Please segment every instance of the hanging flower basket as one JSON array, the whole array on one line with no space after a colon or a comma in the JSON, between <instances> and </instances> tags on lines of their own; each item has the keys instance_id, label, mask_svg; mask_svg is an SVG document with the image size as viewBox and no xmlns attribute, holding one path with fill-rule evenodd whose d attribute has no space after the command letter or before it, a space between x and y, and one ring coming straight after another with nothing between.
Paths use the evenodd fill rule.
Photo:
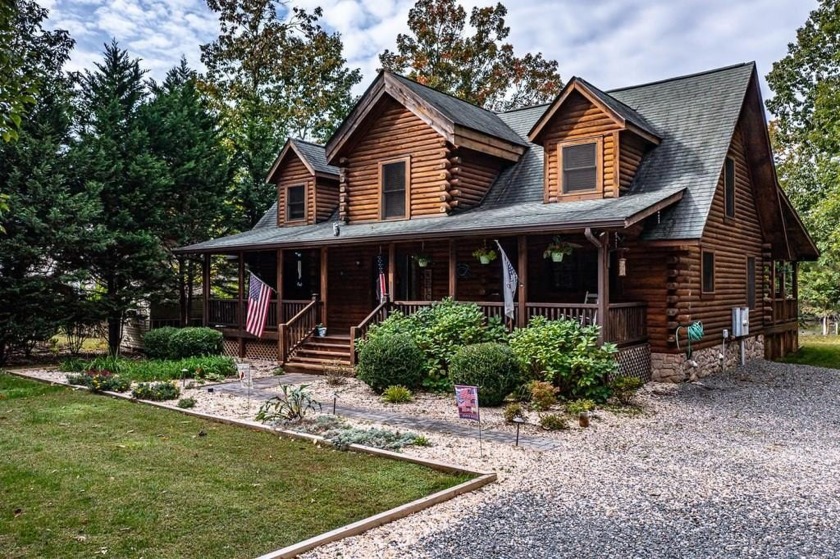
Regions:
<instances>
[{"instance_id":1,"label":"hanging flower basket","mask_svg":"<svg viewBox=\"0 0 840 559\"><path fill-rule=\"evenodd\" d=\"M475 250L472 255L479 260L482 265L487 265L497 258L497 253L492 248L488 249L487 247L482 247Z\"/></svg>"},{"instance_id":2,"label":"hanging flower basket","mask_svg":"<svg viewBox=\"0 0 840 559\"><path fill-rule=\"evenodd\" d=\"M579 248L579 245L562 241L559 237L555 237L545 250L543 255L545 259L549 258L554 262L562 262L565 256L572 253L574 248Z\"/></svg>"},{"instance_id":3,"label":"hanging flower basket","mask_svg":"<svg viewBox=\"0 0 840 559\"><path fill-rule=\"evenodd\" d=\"M431 257L426 254L418 254L411 257L417 262L418 267L423 268L427 267L431 262Z\"/></svg>"}]
</instances>

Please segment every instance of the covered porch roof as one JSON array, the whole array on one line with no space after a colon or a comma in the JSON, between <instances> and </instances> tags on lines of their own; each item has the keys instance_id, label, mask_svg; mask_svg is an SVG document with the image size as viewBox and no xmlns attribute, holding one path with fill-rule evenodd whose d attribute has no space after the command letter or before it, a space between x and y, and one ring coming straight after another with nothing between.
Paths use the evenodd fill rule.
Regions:
<instances>
[{"instance_id":1,"label":"covered porch roof","mask_svg":"<svg viewBox=\"0 0 840 559\"><path fill-rule=\"evenodd\" d=\"M211 240L177 249L176 253L224 253L282 248L316 247L329 245L406 240L422 240L469 236L535 233L555 233L593 228L619 230L633 226L654 213L678 202L683 196L684 188L635 194L615 198L569 202L561 204L544 204L540 201L478 208L453 215L405 220L348 224L340 223L340 235L335 236L332 221L306 226L284 228L276 227L271 220L262 220L260 225L247 232Z\"/></svg>"}]
</instances>

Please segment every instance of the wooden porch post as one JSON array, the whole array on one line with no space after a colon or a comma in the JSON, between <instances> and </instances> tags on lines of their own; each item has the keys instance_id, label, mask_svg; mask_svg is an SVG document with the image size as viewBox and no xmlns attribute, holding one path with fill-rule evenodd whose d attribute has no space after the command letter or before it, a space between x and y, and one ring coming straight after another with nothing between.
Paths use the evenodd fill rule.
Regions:
<instances>
[{"instance_id":1,"label":"wooden porch post","mask_svg":"<svg viewBox=\"0 0 840 559\"><path fill-rule=\"evenodd\" d=\"M527 326L527 309L526 305L528 298L527 292L528 278L527 237L521 234L518 238L518 275L519 279L518 294L517 326L521 328Z\"/></svg>"},{"instance_id":2,"label":"wooden porch post","mask_svg":"<svg viewBox=\"0 0 840 559\"><path fill-rule=\"evenodd\" d=\"M322 247L320 253L320 286L321 312L320 321L325 327L328 326L327 312L328 298L328 247Z\"/></svg>"},{"instance_id":3,"label":"wooden porch post","mask_svg":"<svg viewBox=\"0 0 840 559\"><path fill-rule=\"evenodd\" d=\"M211 255L208 253L204 255L202 266L202 279L204 300L203 303L203 326L208 327L210 324L210 298L211 294L210 283L210 261Z\"/></svg>"},{"instance_id":4,"label":"wooden porch post","mask_svg":"<svg viewBox=\"0 0 840 559\"><path fill-rule=\"evenodd\" d=\"M449 277L449 281L448 294L450 298L454 300L457 299L457 257L455 245L455 241L450 238L449 245L448 271Z\"/></svg>"},{"instance_id":5,"label":"wooden porch post","mask_svg":"<svg viewBox=\"0 0 840 559\"><path fill-rule=\"evenodd\" d=\"M388 249L388 291L389 301L395 301L395 280L396 258L396 249L394 243L390 243Z\"/></svg>"},{"instance_id":6,"label":"wooden porch post","mask_svg":"<svg viewBox=\"0 0 840 559\"><path fill-rule=\"evenodd\" d=\"M598 311L600 328L599 339L599 343L603 343L610 340L609 323L609 238L608 233L602 233L599 244L598 251Z\"/></svg>"},{"instance_id":7,"label":"wooden porch post","mask_svg":"<svg viewBox=\"0 0 840 559\"><path fill-rule=\"evenodd\" d=\"M278 344L278 361L282 363L285 359L284 350L284 327L283 292L283 280L282 276L283 268L283 250L279 248L276 252L276 288L277 310Z\"/></svg>"},{"instance_id":8,"label":"wooden porch post","mask_svg":"<svg viewBox=\"0 0 840 559\"><path fill-rule=\"evenodd\" d=\"M239 357L244 359L245 355L244 322L245 313L244 302L244 269L245 265L243 252L238 253L239 266L238 281L239 279L238 304L238 319L239 351Z\"/></svg>"}]
</instances>

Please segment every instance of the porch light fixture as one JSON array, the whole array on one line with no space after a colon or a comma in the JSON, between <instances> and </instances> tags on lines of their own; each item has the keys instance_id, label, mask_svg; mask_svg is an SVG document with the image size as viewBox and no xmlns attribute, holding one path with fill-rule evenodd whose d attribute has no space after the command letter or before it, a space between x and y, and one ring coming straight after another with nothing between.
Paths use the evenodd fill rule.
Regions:
<instances>
[{"instance_id":1,"label":"porch light fixture","mask_svg":"<svg viewBox=\"0 0 840 559\"><path fill-rule=\"evenodd\" d=\"M518 448L519 438L520 428L521 424L525 423L525 419L518 415L511 420L516 424L516 439L515 446L517 446Z\"/></svg>"}]
</instances>

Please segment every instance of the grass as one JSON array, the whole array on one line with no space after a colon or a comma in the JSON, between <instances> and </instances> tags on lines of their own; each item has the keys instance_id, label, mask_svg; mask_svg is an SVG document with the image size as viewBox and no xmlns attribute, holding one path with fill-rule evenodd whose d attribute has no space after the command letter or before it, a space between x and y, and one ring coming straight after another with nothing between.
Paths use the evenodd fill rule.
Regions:
<instances>
[{"instance_id":1,"label":"grass","mask_svg":"<svg viewBox=\"0 0 840 559\"><path fill-rule=\"evenodd\" d=\"M790 363L802 364L828 368L840 369L840 336L829 336L809 335L799 337L800 348L797 352L788 355L779 361Z\"/></svg>"},{"instance_id":2,"label":"grass","mask_svg":"<svg viewBox=\"0 0 840 559\"><path fill-rule=\"evenodd\" d=\"M102 554L112 557L201 558L254 557L463 482L468 476L447 474L411 464L318 447L310 443L281 439L274 435L192 418L178 413L17 378L0 372L0 546L6 559L29 557L89 557Z\"/></svg>"}]
</instances>

